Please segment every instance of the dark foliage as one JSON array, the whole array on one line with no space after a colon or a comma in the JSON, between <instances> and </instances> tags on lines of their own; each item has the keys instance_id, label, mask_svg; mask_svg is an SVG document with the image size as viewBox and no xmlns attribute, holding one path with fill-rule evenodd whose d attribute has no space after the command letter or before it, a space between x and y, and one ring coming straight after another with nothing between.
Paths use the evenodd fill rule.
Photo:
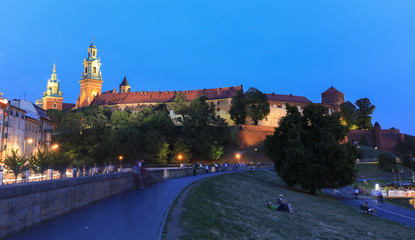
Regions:
<instances>
[{"instance_id":1,"label":"dark foliage","mask_svg":"<svg viewBox=\"0 0 415 240\"><path fill-rule=\"evenodd\" d=\"M287 115L280 120L279 127L275 129L274 135L268 136L265 141L265 145L267 152L275 164L275 168L279 175L290 188L298 184L304 189L314 193L317 189L324 188L337 188L346 186L352 184L356 177L355 163L356 159L357 148L350 144L340 144L347 132L347 128L340 123L340 116L337 114L330 115L327 108L321 105L310 104L305 107L302 115L295 106L292 107L286 104Z\"/></svg>"}]
</instances>

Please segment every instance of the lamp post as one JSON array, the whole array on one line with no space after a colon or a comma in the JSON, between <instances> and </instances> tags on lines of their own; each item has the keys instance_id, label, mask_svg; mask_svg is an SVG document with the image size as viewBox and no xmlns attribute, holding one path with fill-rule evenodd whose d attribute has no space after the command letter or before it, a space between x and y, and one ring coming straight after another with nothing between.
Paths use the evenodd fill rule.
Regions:
<instances>
[{"instance_id":1,"label":"lamp post","mask_svg":"<svg viewBox=\"0 0 415 240\"><path fill-rule=\"evenodd\" d=\"M392 171L394 174L394 181L396 187L396 177L395 168L393 168Z\"/></svg>"},{"instance_id":2,"label":"lamp post","mask_svg":"<svg viewBox=\"0 0 415 240\"><path fill-rule=\"evenodd\" d=\"M178 154L177 159L178 159L180 164L180 168L182 168L182 164L181 161L183 158L184 157L180 154Z\"/></svg>"},{"instance_id":3,"label":"lamp post","mask_svg":"<svg viewBox=\"0 0 415 240\"><path fill-rule=\"evenodd\" d=\"M121 161L123 160L123 156L120 155L119 158L120 164L120 168L122 168Z\"/></svg>"}]
</instances>

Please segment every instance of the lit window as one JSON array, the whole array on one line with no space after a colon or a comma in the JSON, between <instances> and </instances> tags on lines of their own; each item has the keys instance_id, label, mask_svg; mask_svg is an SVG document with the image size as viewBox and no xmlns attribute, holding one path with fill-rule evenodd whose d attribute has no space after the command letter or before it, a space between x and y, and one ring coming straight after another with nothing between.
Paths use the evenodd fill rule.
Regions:
<instances>
[{"instance_id":1,"label":"lit window","mask_svg":"<svg viewBox=\"0 0 415 240\"><path fill-rule=\"evenodd\" d=\"M93 73L96 73L96 67L93 68Z\"/></svg>"}]
</instances>

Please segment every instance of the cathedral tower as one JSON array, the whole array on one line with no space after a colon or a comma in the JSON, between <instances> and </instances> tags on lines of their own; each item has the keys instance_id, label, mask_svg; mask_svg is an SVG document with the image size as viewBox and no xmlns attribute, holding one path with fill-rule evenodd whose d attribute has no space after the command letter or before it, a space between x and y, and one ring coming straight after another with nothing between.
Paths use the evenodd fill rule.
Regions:
<instances>
[{"instance_id":1,"label":"cathedral tower","mask_svg":"<svg viewBox=\"0 0 415 240\"><path fill-rule=\"evenodd\" d=\"M45 110L51 109L55 109L62 110L63 99L63 95L61 90L60 89L60 83L57 77L56 70L56 66L54 63L53 68L53 72L50 79L48 79L47 88L43 95L42 102L42 108Z\"/></svg>"},{"instance_id":2,"label":"cathedral tower","mask_svg":"<svg viewBox=\"0 0 415 240\"><path fill-rule=\"evenodd\" d=\"M88 106L92 101L94 97L101 94L102 82L103 84L100 68L101 65L100 60L97 56L97 49L93 42L93 40L88 49L88 58L84 60L84 64L83 62L84 67L83 71L81 75L80 86L80 94L78 98L76 106L77 108L82 107Z\"/></svg>"}]
</instances>

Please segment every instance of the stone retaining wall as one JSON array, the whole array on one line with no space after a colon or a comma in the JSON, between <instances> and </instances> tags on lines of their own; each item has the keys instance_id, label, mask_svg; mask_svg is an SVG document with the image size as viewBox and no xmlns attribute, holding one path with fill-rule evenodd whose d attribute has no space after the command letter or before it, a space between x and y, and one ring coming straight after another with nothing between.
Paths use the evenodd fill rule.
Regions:
<instances>
[{"instance_id":1,"label":"stone retaining wall","mask_svg":"<svg viewBox=\"0 0 415 240\"><path fill-rule=\"evenodd\" d=\"M110 174L72 178L20 184L13 184L0 187L0 240L12 234L30 227L39 223L88 204L120 193L134 188L134 183L132 173L114 173Z\"/></svg>"}]
</instances>

